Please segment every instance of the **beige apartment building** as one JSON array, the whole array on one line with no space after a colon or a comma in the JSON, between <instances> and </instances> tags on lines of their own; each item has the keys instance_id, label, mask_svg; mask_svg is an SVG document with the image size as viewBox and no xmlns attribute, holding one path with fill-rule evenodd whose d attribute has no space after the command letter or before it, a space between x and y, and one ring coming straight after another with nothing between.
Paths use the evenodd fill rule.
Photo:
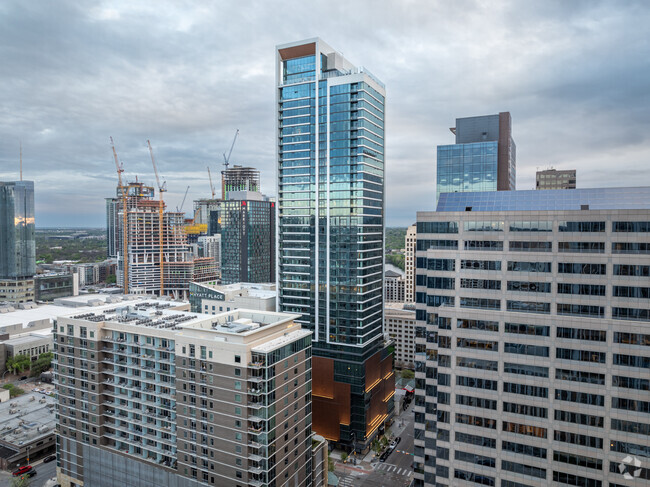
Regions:
<instances>
[{"instance_id":1,"label":"beige apartment building","mask_svg":"<svg viewBox=\"0 0 650 487\"><path fill-rule=\"evenodd\" d=\"M322 443L312 442L311 417L311 333L294 322L298 315L265 311L238 310L210 316L174 310L166 303L152 301L134 306L113 307L57 319L55 326L55 374L58 391L58 481L63 487L78 486L106 487L129 486L147 487L162 486L311 486L313 475L312 451L321 452Z\"/></svg>"}]
</instances>

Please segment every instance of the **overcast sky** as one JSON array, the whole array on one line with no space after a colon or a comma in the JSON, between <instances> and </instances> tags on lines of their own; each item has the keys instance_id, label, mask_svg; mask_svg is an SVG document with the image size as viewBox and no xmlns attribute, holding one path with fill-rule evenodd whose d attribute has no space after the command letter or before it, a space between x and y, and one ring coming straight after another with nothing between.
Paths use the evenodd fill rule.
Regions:
<instances>
[{"instance_id":1,"label":"overcast sky","mask_svg":"<svg viewBox=\"0 0 650 487\"><path fill-rule=\"evenodd\" d=\"M650 2L644 1L387 1L253 1L99 2L3 0L0 4L0 180L18 180L20 140L23 147L24 179L35 180L37 226L105 226L104 198L114 194L117 178L108 136L113 136L128 178L155 183L146 142L150 138L158 167L169 188L166 199L173 208L181 203L186 187L191 186L183 209L190 213L193 199L211 196L206 166L217 176L236 129L241 129L230 162L260 168L263 192L274 194L275 138L274 71L275 45L318 36L358 66L362 64L387 85L386 146L387 226L412 224L417 210L434 209L436 145L453 143L454 118L511 111L517 154L517 189L533 189L536 168L578 169L578 187L650 185Z\"/></svg>"}]
</instances>

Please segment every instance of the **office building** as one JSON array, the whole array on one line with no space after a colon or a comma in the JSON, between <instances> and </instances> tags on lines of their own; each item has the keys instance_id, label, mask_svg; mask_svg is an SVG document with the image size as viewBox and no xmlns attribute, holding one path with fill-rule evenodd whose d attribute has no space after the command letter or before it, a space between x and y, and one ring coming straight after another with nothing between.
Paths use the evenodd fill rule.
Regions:
<instances>
[{"instance_id":1,"label":"office building","mask_svg":"<svg viewBox=\"0 0 650 487\"><path fill-rule=\"evenodd\" d=\"M79 273L51 273L47 274L38 274L34 278L35 301L52 301L57 298L71 296L75 296L79 294Z\"/></svg>"},{"instance_id":2,"label":"office building","mask_svg":"<svg viewBox=\"0 0 650 487\"><path fill-rule=\"evenodd\" d=\"M402 303L387 303L384 310L384 333L389 336L393 343L395 348L395 366L399 368L413 369L414 365L415 343L415 308L411 309L412 305L407 307Z\"/></svg>"},{"instance_id":3,"label":"office building","mask_svg":"<svg viewBox=\"0 0 650 487\"><path fill-rule=\"evenodd\" d=\"M275 311L277 294L275 282L271 283L237 283L226 285L222 285L210 282L191 283L189 300L192 312L208 314L216 314L241 308L260 311Z\"/></svg>"},{"instance_id":4,"label":"office building","mask_svg":"<svg viewBox=\"0 0 650 487\"><path fill-rule=\"evenodd\" d=\"M33 300L33 276L35 272L35 232L34 205L34 181L16 181L14 182L0 182L0 301L10 301L20 303Z\"/></svg>"},{"instance_id":5,"label":"office building","mask_svg":"<svg viewBox=\"0 0 650 487\"><path fill-rule=\"evenodd\" d=\"M187 243L187 236L184 232L184 214L180 212L165 212L160 200L154 200L154 188L139 182L129 184L126 188L127 219L126 244L128 250L126 267L124 263L124 245L122 201L119 202L118 219L118 254L117 285L125 287L125 293L167 295L186 299L189 293L189 283L193 281L205 281L214 280L216 276L216 266L212 258L193 258Z\"/></svg>"},{"instance_id":6,"label":"office building","mask_svg":"<svg viewBox=\"0 0 650 487\"><path fill-rule=\"evenodd\" d=\"M388 269L384 274L385 302L398 303L404 303L405 287L405 281L403 276L399 273Z\"/></svg>"},{"instance_id":7,"label":"office building","mask_svg":"<svg viewBox=\"0 0 650 487\"><path fill-rule=\"evenodd\" d=\"M576 169L568 170L564 170L548 169L546 170L536 172L536 189L541 190L564 189L576 189Z\"/></svg>"},{"instance_id":8,"label":"office building","mask_svg":"<svg viewBox=\"0 0 650 487\"><path fill-rule=\"evenodd\" d=\"M58 399L58 482L63 486L82 485L108 487L135 485L142 487L176 486L181 487L217 486L230 487L310 486L312 477L311 387L311 334L294 323L296 315L242 310L210 316L172 310L169 303L157 301L123 307L113 306L58 319L55 326L55 376Z\"/></svg>"},{"instance_id":9,"label":"office building","mask_svg":"<svg viewBox=\"0 0 650 487\"><path fill-rule=\"evenodd\" d=\"M551 485L612 486L640 485L623 477L628 454L644 460L650 450L650 404L648 400L650 356L650 302L648 298L650 270L650 187L473 193L442 194L436 212L418 212L417 221L415 456L415 485L439 486L472 484L539 487ZM649 472L646 465L637 474L646 482Z\"/></svg>"},{"instance_id":10,"label":"office building","mask_svg":"<svg viewBox=\"0 0 650 487\"><path fill-rule=\"evenodd\" d=\"M238 282L272 282L276 281L275 250L275 202L267 201L260 192L238 191L230 191L228 200L222 202L221 213L221 279L224 284L230 284Z\"/></svg>"},{"instance_id":11,"label":"office building","mask_svg":"<svg viewBox=\"0 0 650 487\"><path fill-rule=\"evenodd\" d=\"M438 201L441 193L450 192L505 191L516 189L516 146L511 134L511 117L509 112L502 112L496 115L479 116L456 119L456 126L450 129L455 136L455 145L438 145L437 150L437 177L436 200Z\"/></svg>"},{"instance_id":12,"label":"office building","mask_svg":"<svg viewBox=\"0 0 650 487\"><path fill-rule=\"evenodd\" d=\"M407 228L405 239L405 256L404 260L405 268L405 297L404 299L406 303L415 303L415 277L416 273L415 258L417 234L416 225L412 225Z\"/></svg>"},{"instance_id":13,"label":"office building","mask_svg":"<svg viewBox=\"0 0 650 487\"><path fill-rule=\"evenodd\" d=\"M392 371L392 355L383 340L382 326L383 316L384 160L385 86L366 69L355 66L318 38L278 46L276 54L278 161L278 306L281 311L301 314L299 322L313 333L313 419L314 431L328 440L348 449L363 450L393 414L394 377Z\"/></svg>"}]
</instances>

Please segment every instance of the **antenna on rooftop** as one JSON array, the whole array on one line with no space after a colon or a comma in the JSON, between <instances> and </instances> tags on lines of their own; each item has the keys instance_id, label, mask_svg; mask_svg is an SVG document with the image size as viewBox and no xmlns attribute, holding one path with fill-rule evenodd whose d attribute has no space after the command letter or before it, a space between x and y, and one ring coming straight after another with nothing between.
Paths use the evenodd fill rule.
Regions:
<instances>
[{"instance_id":1,"label":"antenna on rooftop","mask_svg":"<svg viewBox=\"0 0 650 487\"><path fill-rule=\"evenodd\" d=\"M23 179L22 161L22 143L20 140L20 181L24 180Z\"/></svg>"}]
</instances>

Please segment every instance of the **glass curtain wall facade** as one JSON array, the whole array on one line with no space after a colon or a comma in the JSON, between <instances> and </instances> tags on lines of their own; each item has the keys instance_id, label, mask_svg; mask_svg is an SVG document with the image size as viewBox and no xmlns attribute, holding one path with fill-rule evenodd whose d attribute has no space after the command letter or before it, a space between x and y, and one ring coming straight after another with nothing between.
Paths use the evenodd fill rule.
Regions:
<instances>
[{"instance_id":1,"label":"glass curtain wall facade","mask_svg":"<svg viewBox=\"0 0 650 487\"><path fill-rule=\"evenodd\" d=\"M225 285L240 282L275 282L275 203L266 201L244 200L228 200L222 202L221 255L221 265L222 281Z\"/></svg>"},{"instance_id":2,"label":"glass curtain wall facade","mask_svg":"<svg viewBox=\"0 0 650 487\"><path fill-rule=\"evenodd\" d=\"M511 135L511 119L508 111L495 115L462 118L456 120L456 127L450 129L456 138L456 143L451 145L441 145L437 147L437 175L436 202L441 193L468 192L478 192L516 189L516 147Z\"/></svg>"},{"instance_id":3,"label":"glass curtain wall facade","mask_svg":"<svg viewBox=\"0 0 650 487\"><path fill-rule=\"evenodd\" d=\"M393 411L388 406L386 385L392 378L392 358L385 349L382 334L382 286L384 219L384 86L364 69L355 67L319 39L279 46L277 53L278 155L278 268L279 310L301 314L300 323L314 333L314 430L329 440L362 447ZM368 372L369 360L384 365Z\"/></svg>"},{"instance_id":4,"label":"glass curtain wall facade","mask_svg":"<svg viewBox=\"0 0 650 487\"><path fill-rule=\"evenodd\" d=\"M34 181L17 181L15 182L0 182L0 279L18 279L31 278L35 273L35 229L34 206Z\"/></svg>"}]
</instances>

